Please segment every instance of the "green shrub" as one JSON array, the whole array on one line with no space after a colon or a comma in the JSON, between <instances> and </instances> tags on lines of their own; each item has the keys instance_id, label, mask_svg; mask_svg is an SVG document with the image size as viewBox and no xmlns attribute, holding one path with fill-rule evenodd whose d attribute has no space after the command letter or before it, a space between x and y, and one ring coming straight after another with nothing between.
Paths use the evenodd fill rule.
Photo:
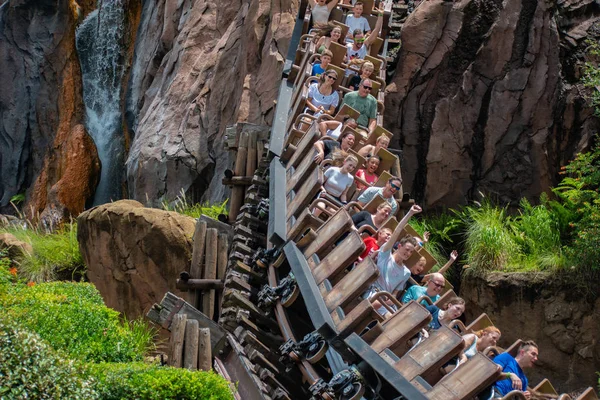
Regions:
<instances>
[{"instance_id":1,"label":"green shrub","mask_svg":"<svg viewBox=\"0 0 600 400\"><path fill-rule=\"evenodd\" d=\"M118 312L105 306L100 295L93 285L84 283L53 282L35 285L31 287L21 284L10 285L6 293L0 295L0 312L5 320L23 327L38 334L54 348L63 351L71 357L82 360L98 362L102 361L119 362L141 360L145 353L152 348L153 333L144 322L127 323L121 320Z\"/></svg>"},{"instance_id":2,"label":"green shrub","mask_svg":"<svg viewBox=\"0 0 600 400\"><path fill-rule=\"evenodd\" d=\"M468 206L463 209L462 215L465 220L466 232L465 248L467 252L467 260L472 268L484 270L502 270L508 263L511 257L518 257L519 250L513 236L508 228L507 223L508 219L505 208L495 207L489 200L485 200L480 206Z\"/></svg>"},{"instance_id":3,"label":"green shrub","mask_svg":"<svg viewBox=\"0 0 600 400\"><path fill-rule=\"evenodd\" d=\"M19 329L0 324L0 399L93 399L98 398L91 379L81 377L77 364L70 360L65 360L41 339L38 335Z\"/></svg>"},{"instance_id":4,"label":"green shrub","mask_svg":"<svg viewBox=\"0 0 600 400\"><path fill-rule=\"evenodd\" d=\"M222 377L212 372L192 371L184 369L138 363L118 364L102 363L89 365L90 373L97 380L96 389L103 400L138 399L144 400L183 399L211 399L215 400L228 399L234 399L228 384Z\"/></svg>"},{"instance_id":5,"label":"green shrub","mask_svg":"<svg viewBox=\"0 0 600 400\"><path fill-rule=\"evenodd\" d=\"M195 218L199 218L202 214L213 219L217 220L220 214L227 214L226 203L227 205L227 200L220 204L210 204L207 202L203 204L199 203L194 203L188 200L182 188L181 194L171 203L163 201L162 208L167 211L172 211Z\"/></svg>"},{"instance_id":6,"label":"green shrub","mask_svg":"<svg viewBox=\"0 0 600 400\"><path fill-rule=\"evenodd\" d=\"M40 282L54 280L59 274L71 277L85 273L84 263L78 247L77 236L77 227L75 223L71 223L52 233L45 233L40 229L28 227L14 227L6 228L0 231L11 233L20 240L30 243L34 249L33 254L27 256L19 262L19 275L27 281Z\"/></svg>"}]
</instances>

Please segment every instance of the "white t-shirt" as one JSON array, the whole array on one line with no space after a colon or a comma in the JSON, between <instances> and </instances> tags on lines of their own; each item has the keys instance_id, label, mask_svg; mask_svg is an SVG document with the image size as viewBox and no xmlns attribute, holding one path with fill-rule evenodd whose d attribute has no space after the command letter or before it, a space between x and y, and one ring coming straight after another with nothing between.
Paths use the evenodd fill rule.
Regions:
<instances>
[{"instance_id":1,"label":"white t-shirt","mask_svg":"<svg viewBox=\"0 0 600 400\"><path fill-rule=\"evenodd\" d=\"M383 198L382 192L384 188L371 187L364 190L358 198L357 200L365 204L369 203L375 196L379 195ZM388 202L392 208L391 214L394 215L397 211L398 205L396 201L393 197L388 198L384 198Z\"/></svg>"},{"instance_id":2,"label":"white t-shirt","mask_svg":"<svg viewBox=\"0 0 600 400\"><path fill-rule=\"evenodd\" d=\"M318 87L318 83L315 82L309 86L307 97L311 99L312 103L317 107L322 106L327 110L332 106L337 107L339 103L339 95L334 89L330 95L324 95L320 93Z\"/></svg>"},{"instance_id":3,"label":"white t-shirt","mask_svg":"<svg viewBox=\"0 0 600 400\"><path fill-rule=\"evenodd\" d=\"M348 43L346 44L347 48L347 53L348 61L350 61L357 58L359 59L363 59L367 56L368 52L367 53L367 48L368 47L363 44L358 50L354 50L353 46L355 45L352 43Z\"/></svg>"},{"instance_id":4,"label":"white t-shirt","mask_svg":"<svg viewBox=\"0 0 600 400\"><path fill-rule=\"evenodd\" d=\"M364 33L372 30L368 21L365 17L361 16L357 18L352 14L347 14L345 25L349 26L348 34L352 36L355 29L361 29Z\"/></svg>"},{"instance_id":5,"label":"white t-shirt","mask_svg":"<svg viewBox=\"0 0 600 400\"><path fill-rule=\"evenodd\" d=\"M377 280L373 285L375 287L380 291L388 291L391 295L395 291L399 291L403 290L411 275L410 270L404 265L398 265L392 256L392 249L385 251L380 251L377 260L377 266L380 274ZM377 311L381 314L387 314L387 309L382 306ZM367 295L371 296L377 292L377 290L373 289Z\"/></svg>"},{"instance_id":6,"label":"white t-shirt","mask_svg":"<svg viewBox=\"0 0 600 400\"><path fill-rule=\"evenodd\" d=\"M336 197L340 197L343 192L349 187L351 186L355 178L349 173L344 174L339 167L330 167L325 171L324 176L327 178L323 186L327 193L331 195Z\"/></svg>"},{"instance_id":7,"label":"white t-shirt","mask_svg":"<svg viewBox=\"0 0 600 400\"><path fill-rule=\"evenodd\" d=\"M329 17L330 12L327 6L328 5L325 5L321 6L317 4L316 3L311 12L312 19L314 24L327 24Z\"/></svg>"},{"instance_id":8,"label":"white t-shirt","mask_svg":"<svg viewBox=\"0 0 600 400\"><path fill-rule=\"evenodd\" d=\"M343 123L341 123L333 130L328 130L327 132L327 136L332 137L332 138L337 140L339 137L342 131Z\"/></svg>"}]
</instances>

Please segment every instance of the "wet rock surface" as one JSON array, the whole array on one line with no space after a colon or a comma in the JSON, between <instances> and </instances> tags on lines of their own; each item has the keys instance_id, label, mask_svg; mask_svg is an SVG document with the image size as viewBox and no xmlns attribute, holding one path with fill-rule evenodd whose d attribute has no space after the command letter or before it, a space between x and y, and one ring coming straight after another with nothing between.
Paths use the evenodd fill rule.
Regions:
<instances>
[{"instance_id":1,"label":"wet rock surface","mask_svg":"<svg viewBox=\"0 0 600 400\"><path fill-rule=\"evenodd\" d=\"M553 3L540 0L468 0L457 2L428 1L422 3L404 24L398 67L392 83L395 90L386 97L386 125L395 135L392 145L404 149L403 176L407 189L419 201L430 207L453 206L477 197L479 191L493 194L504 202L518 201L523 196L534 197L556 182L558 169L577 151L585 149L600 124L586 105L582 95L585 91L577 82L580 67L584 57L585 39L597 37L600 24L598 5L584 0Z\"/></svg>"},{"instance_id":2,"label":"wet rock surface","mask_svg":"<svg viewBox=\"0 0 600 400\"><path fill-rule=\"evenodd\" d=\"M206 191L221 184L222 170L215 172L220 162L228 157L222 145L226 126L241 121L256 123L270 123L279 86L279 80L298 5L294 1L272 2L264 0L238 1L231 0L216 3L207 1L159 2L149 1L144 4L138 35L127 97L127 120L134 137L127 164L127 173L130 197L143 202L157 203L164 199L173 200L183 189L194 201L199 201Z\"/></svg>"},{"instance_id":3,"label":"wet rock surface","mask_svg":"<svg viewBox=\"0 0 600 400\"><path fill-rule=\"evenodd\" d=\"M512 274L492 273L486 279L467 276L463 278L460 295L467 301L466 312L467 321L471 321L485 311L503 332L499 345L506 348L519 339L533 339L539 346L539 361L535 368L525 372L534 386L544 378L548 378L560 393L577 391L589 386L596 387L598 378L596 373L600 368L600 299L590 298L582 287L578 289L550 283L551 279L543 274Z\"/></svg>"},{"instance_id":4,"label":"wet rock surface","mask_svg":"<svg viewBox=\"0 0 600 400\"><path fill-rule=\"evenodd\" d=\"M181 292L175 288L176 278L180 272L189 269L192 251L192 238L195 227L195 219L172 212L144 207L141 203L131 200L122 200L93 208L81 214L78 218L78 239L80 250L87 268L87 276L100 292L108 306L122 312L130 319L134 319L145 314L154 303L159 303L165 293L169 291L181 296Z\"/></svg>"}]
</instances>

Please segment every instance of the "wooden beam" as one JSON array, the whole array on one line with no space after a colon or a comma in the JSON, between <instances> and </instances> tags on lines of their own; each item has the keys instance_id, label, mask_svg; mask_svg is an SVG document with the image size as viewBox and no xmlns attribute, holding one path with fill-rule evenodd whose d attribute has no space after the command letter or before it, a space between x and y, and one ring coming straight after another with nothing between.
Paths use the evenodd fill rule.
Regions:
<instances>
[{"instance_id":1,"label":"wooden beam","mask_svg":"<svg viewBox=\"0 0 600 400\"><path fill-rule=\"evenodd\" d=\"M189 279L186 281L181 279L177 279L176 288L183 291L192 290L201 290L199 291L208 290L223 289L224 285L224 281L220 279Z\"/></svg>"}]
</instances>

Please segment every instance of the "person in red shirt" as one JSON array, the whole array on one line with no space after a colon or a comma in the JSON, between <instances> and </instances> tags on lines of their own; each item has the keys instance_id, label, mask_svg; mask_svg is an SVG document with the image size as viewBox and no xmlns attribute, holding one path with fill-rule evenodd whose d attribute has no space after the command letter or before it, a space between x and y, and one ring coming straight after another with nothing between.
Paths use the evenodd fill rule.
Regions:
<instances>
[{"instance_id":1,"label":"person in red shirt","mask_svg":"<svg viewBox=\"0 0 600 400\"><path fill-rule=\"evenodd\" d=\"M388 228L381 228L373 238L373 236L369 236L363 240L366 246L365 251L359 256L359 261L363 259L367 256L372 254L378 251L380 247L388 241L392 234L392 230Z\"/></svg>"},{"instance_id":2,"label":"person in red shirt","mask_svg":"<svg viewBox=\"0 0 600 400\"><path fill-rule=\"evenodd\" d=\"M379 156L371 156L368 160L366 164L366 168L360 168L356 173L356 177L358 177L367 183L371 185L377 181L379 177L376 173L380 163L381 159ZM356 186L358 190L364 190L367 186L357 181Z\"/></svg>"}]
</instances>

